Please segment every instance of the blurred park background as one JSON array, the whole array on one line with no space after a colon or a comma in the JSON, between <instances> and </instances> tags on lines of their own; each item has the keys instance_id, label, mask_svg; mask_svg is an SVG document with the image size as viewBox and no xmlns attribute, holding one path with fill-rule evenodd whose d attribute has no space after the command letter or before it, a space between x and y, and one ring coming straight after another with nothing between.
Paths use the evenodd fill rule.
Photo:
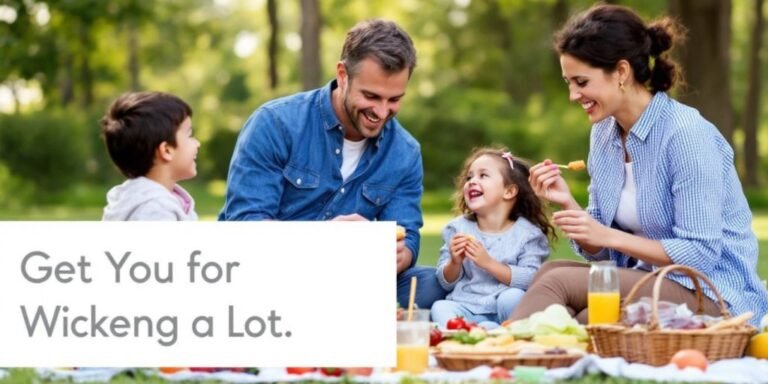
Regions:
<instances>
[{"instance_id":1,"label":"blurred park background","mask_svg":"<svg viewBox=\"0 0 768 384\"><path fill-rule=\"evenodd\" d=\"M516 155L537 161L548 157L560 163L587 158L590 124L580 107L569 103L551 36L573 12L588 8L593 1L575 0L51 0L0 0L0 220L99 220L107 189L123 180L111 164L99 136L99 120L112 99L129 90L157 90L174 93L189 102L194 110L193 125L202 145L198 155L198 178L182 184L194 194L201 218L212 221L222 205L227 169L239 129L253 110L268 99L323 85L331 79L346 31L360 20L379 16L396 21L410 33L417 47L419 61L398 119L422 144L425 172L425 228L420 264L434 264L441 241L438 232L450 217L452 181L471 147L496 143L509 146ZM674 96L696 107L721 130L735 148L737 166L755 216L755 229L761 241L760 272L768 278L768 189L764 188L768 166L768 108L765 101L764 0L628 0L612 2L631 6L648 19L668 14L679 18L689 31L686 44L672 52L684 68L689 87L675 91ZM576 196L585 203L588 178L584 172L566 175ZM555 245L554 257L573 257L563 241Z\"/></svg>"}]
</instances>

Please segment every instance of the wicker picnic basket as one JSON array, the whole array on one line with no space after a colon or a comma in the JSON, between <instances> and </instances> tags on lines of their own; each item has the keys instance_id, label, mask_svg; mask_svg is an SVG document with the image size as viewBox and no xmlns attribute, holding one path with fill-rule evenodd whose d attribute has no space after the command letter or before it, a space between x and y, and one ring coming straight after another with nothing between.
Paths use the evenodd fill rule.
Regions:
<instances>
[{"instance_id":1,"label":"wicker picnic basket","mask_svg":"<svg viewBox=\"0 0 768 384\"><path fill-rule=\"evenodd\" d=\"M668 364L673 354L682 349L695 349L701 351L709 361L742 357L751 336L756 333L756 329L743 321L729 327L724 327L729 323L733 323L731 316L724 301L711 281L695 269L680 265L670 265L649 274L638 281L622 302L621 318L626 317L626 307L632 300L641 286L655 278L651 305L652 309L650 324L645 328L630 328L621 324L589 325L587 329L596 353L603 357L622 357L629 362L638 362L656 366ZM658 304L661 287L666 275L673 271L681 271L690 277L694 284L698 304L697 313L703 313L703 293L699 280L704 281L716 294L724 321L708 328L691 330L660 329L658 317Z\"/></svg>"},{"instance_id":2,"label":"wicker picnic basket","mask_svg":"<svg viewBox=\"0 0 768 384\"><path fill-rule=\"evenodd\" d=\"M511 369L517 366L539 366L549 368L569 367L583 356L574 354L554 355L537 355L521 356L517 354L476 354L472 353L456 354L446 354L438 353L434 355L437 361L439 366L449 371L466 371L482 365L495 366L501 366L508 369Z\"/></svg>"}]
</instances>

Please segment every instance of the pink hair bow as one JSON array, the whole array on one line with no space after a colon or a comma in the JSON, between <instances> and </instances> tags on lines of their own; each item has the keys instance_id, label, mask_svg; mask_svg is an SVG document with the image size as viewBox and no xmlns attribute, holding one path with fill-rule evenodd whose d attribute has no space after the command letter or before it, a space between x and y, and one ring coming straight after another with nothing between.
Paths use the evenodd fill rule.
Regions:
<instances>
[{"instance_id":1,"label":"pink hair bow","mask_svg":"<svg viewBox=\"0 0 768 384\"><path fill-rule=\"evenodd\" d=\"M511 169L514 169L514 163L512 154L509 152L505 152L500 156L503 158L507 160L509 164Z\"/></svg>"}]
</instances>

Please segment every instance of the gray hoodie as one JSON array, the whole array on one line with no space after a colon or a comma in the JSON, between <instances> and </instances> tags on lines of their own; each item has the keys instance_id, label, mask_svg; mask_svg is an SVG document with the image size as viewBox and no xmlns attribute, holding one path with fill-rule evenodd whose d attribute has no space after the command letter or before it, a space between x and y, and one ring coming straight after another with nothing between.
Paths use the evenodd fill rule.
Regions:
<instances>
[{"instance_id":1,"label":"gray hoodie","mask_svg":"<svg viewBox=\"0 0 768 384\"><path fill-rule=\"evenodd\" d=\"M140 177L127 180L123 183L110 189L107 195L107 205L104 209L102 221L187 221L198 220L194 208L194 201L187 191L178 185L174 185L174 192L169 191L162 185L145 177ZM190 203L186 212L179 196Z\"/></svg>"}]
</instances>

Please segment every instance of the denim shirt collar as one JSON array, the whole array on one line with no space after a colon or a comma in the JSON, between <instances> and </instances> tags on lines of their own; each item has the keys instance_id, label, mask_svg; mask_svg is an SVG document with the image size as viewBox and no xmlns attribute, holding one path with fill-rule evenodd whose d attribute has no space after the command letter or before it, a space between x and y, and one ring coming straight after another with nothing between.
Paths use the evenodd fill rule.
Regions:
<instances>
[{"instance_id":1,"label":"denim shirt collar","mask_svg":"<svg viewBox=\"0 0 768 384\"><path fill-rule=\"evenodd\" d=\"M657 92L652 98L650 102L631 129L629 133L644 143L652 128L661 116L670 99L665 92ZM618 122L614 119L615 136L614 137L614 144L621 146L621 127L619 127Z\"/></svg>"},{"instance_id":2,"label":"denim shirt collar","mask_svg":"<svg viewBox=\"0 0 768 384\"><path fill-rule=\"evenodd\" d=\"M328 131L342 127L341 131L343 132L343 127L332 105L332 91L338 87L337 81L334 79L327 83L322 89L321 94L318 100L319 107L321 111L325 130ZM376 148L378 148L386 135L385 133L394 127L392 121L385 122L385 124L379 135L374 142Z\"/></svg>"}]
</instances>

